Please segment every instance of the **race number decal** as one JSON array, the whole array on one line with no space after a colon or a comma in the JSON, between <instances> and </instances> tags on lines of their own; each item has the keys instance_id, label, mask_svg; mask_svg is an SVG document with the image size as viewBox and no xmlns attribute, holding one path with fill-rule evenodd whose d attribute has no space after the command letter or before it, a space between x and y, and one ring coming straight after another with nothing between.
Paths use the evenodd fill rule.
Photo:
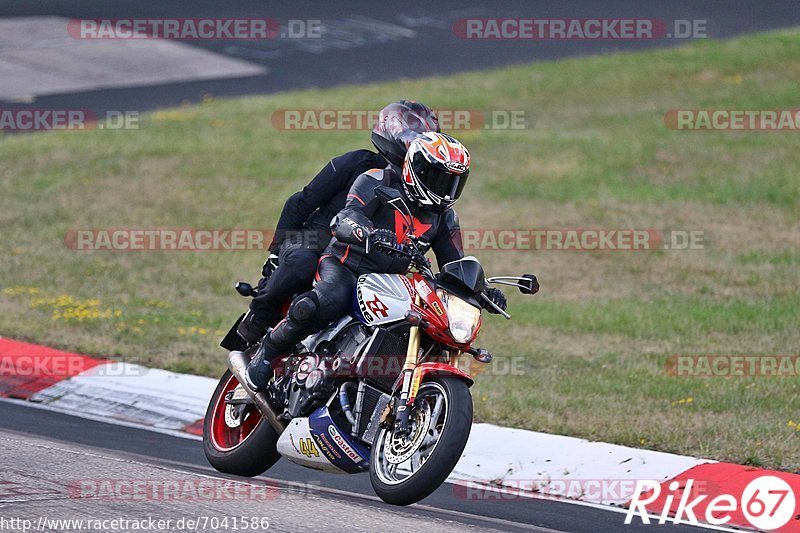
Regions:
<instances>
[{"instance_id":1,"label":"race number decal","mask_svg":"<svg viewBox=\"0 0 800 533\"><path fill-rule=\"evenodd\" d=\"M299 439L299 449L300 453L308 457L314 456L315 457L320 457L320 454L313 439L309 437L310 438L305 438Z\"/></svg>"}]
</instances>

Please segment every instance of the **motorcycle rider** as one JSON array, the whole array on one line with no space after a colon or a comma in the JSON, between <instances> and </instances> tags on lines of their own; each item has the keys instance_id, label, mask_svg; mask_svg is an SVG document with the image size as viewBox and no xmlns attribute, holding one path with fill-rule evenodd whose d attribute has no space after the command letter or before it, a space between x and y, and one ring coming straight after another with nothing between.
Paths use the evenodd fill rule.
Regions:
<instances>
[{"instance_id":1,"label":"motorcycle rider","mask_svg":"<svg viewBox=\"0 0 800 533\"><path fill-rule=\"evenodd\" d=\"M304 338L318 331L347 312L358 276L365 273L407 273L410 259L371 246L380 242L391 245L404 241L411 228L407 227L400 213L380 201L375 192L376 187L383 185L398 190L412 210L414 235L430 243L440 267L449 262L464 258L460 228L453 206L460 196L469 176L470 154L459 141L440 133L428 132L418 135L409 145L402 168L391 161L384 169L372 169L359 176L348 193L345 206L331 221L330 228L334 236L320 258L314 288L296 297L292 302L286 317L265 336L245 375L248 386L254 390L264 390L272 374L270 362L279 355L287 353ZM491 288L486 295L503 310L506 306L506 298L499 289ZM365 247L369 242L371 249L368 254ZM490 305L489 312L497 312Z\"/></svg>"},{"instance_id":2,"label":"motorcycle rider","mask_svg":"<svg viewBox=\"0 0 800 533\"><path fill-rule=\"evenodd\" d=\"M257 342L270 326L274 326L283 316L282 305L294 295L310 289L321 251L330 243L330 221L345 206L346 196L357 177L370 169L383 168L388 164L402 166L408 145L416 134L426 131L440 131L438 116L428 106L415 101L401 100L386 106L380 112L370 138L379 153L366 150L352 151L332 159L303 190L294 194L286 201L277 225L274 238L269 248L270 254L262 269L263 276L258 286L258 296L253 299L250 308L237 329L238 335L250 344Z\"/></svg>"}]
</instances>

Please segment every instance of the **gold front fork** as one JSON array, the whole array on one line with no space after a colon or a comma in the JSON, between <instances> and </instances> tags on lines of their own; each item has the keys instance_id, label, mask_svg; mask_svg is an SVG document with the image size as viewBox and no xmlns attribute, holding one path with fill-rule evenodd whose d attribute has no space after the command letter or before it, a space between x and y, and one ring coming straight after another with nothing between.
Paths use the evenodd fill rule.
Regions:
<instances>
[{"instance_id":1,"label":"gold front fork","mask_svg":"<svg viewBox=\"0 0 800 533\"><path fill-rule=\"evenodd\" d=\"M458 369L459 358L461 354L460 350L455 349L451 349L450 351L449 349L449 364L454 367Z\"/></svg>"},{"instance_id":2,"label":"gold front fork","mask_svg":"<svg viewBox=\"0 0 800 533\"><path fill-rule=\"evenodd\" d=\"M413 402L416 395L420 380L420 376L415 372L418 364L421 334L419 326L411 326L409 333L409 338L406 358L403 370L403 379L402 392L406 397L406 399ZM421 300L417 294L414 301L417 306L421 306Z\"/></svg>"},{"instance_id":3,"label":"gold front fork","mask_svg":"<svg viewBox=\"0 0 800 533\"><path fill-rule=\"evenodd\" d=\"M408 348L402 373L403 378L399 396L395 406L395 429L399 431L403 434L407 434L409 425L409 409L408 404L413 403L420 383L420 374L415 372L418 362L421 336L419 326L411 326L409 333ZM421 306L421 300L417 294L414 301L416 306Z\"/></svg>"},{"instance_id":4,"label":"gold front fork","mask_svg":"<svg viewBox=\"0 0 800 533\"><path fill-rule=\"evenodd\" d=\"M409 339L406 358L404 366L404 370L414 370L414 369L418 363L420 344L420 326L411 326L409 333ZM421 305L421 301L418 295L415 298L415 305L419 306Z\"/></svg>"}]
</instances>

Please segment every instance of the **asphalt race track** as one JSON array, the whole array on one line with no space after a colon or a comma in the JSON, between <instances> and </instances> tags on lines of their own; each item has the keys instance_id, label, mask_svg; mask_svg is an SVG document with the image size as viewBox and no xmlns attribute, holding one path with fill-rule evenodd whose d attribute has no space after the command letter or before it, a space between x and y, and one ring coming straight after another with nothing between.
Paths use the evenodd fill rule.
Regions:
<instances>
[{"instance_id":1,"label":"asphalt race track","mask_svg":"<svg viewBox=\"0 0 800 533\"><path fill-rule=\"evenodd\" d=\"M140 429L94 421L54 412L4 399L0 404L0 463L4 468L0 480L0 517L29 519L36 523L42 516L51 519L81 519L146 518L179 520L194 517L256 516L269 518L270 530L287 531L559 531L581 533L613 531L698 531L691 526L623 525L624 514L592 507L539 499L496 499L466 500L448 483L419 504L404 508L386 505L374 495L367 475L334 475L310 470L294 465L283 459L270 470L266 478L279 484L271 497L233 500L176 501L165 498L135 499L77 498L75 489L80 480L169 480L238 479L216 473L206 462L200 441Z\"/></svg>"},{"instance_id":2,"label":"asphalt race track","mask_svg":"<svg viewBox=\"0 0 800 533\"><path fill-rule=\"evenodd\" d=\"M580 55L605 53L679 44L683 40L559 40L541 41L519 40L465 40L456 35L452 25L461 18L653 18L665 21L706 19L708 35L711 39L800 24L800 12L795 1L779 0L767 3L756 0L732 2L722 0L653 2L648 5L636 0L609 0L602 3L584 0L569 3L517 0L493 2L478 0L442 0L432 3L419 0L385 4L356 0L326 3L298 0L288 3L268 3L238 0L221 5L213 0L149 2L132 0L75 2L68 0L4 0L0 5L0 17L39 17L88 18L146 18L261 17L284 21L291 19L322 21L327 30L320 38L237 41L183 41L187 46L196 47L267 70L259 75L125 87L118 80L94 90L37 96L21 99L0 99L0 105L6 108L86 108L101 112L109 110L145 110L198 101L205 95L232 97L314 87L320 87L436 75ZM52 47L75 44L64 32L53 37ZM92 63L90 72L68 71L73 78L91 78L98 66ZM4 45L13 45L0 39L0 61ZM12 55L9 63L14 64L21 59ZM402 95L387 95L387 101Z\"/></svg>"}]
</instances>

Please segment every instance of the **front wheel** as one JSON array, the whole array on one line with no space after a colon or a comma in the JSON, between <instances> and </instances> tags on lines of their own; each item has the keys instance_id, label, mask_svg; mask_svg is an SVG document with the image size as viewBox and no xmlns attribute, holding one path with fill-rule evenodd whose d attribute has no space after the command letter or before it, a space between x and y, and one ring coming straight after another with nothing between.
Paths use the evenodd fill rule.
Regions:
<instances>
[{"instance_id":1,"label":"front wheel","mask_svg":"<svg viewBox=\"0 0 800 533\"><path fill-rule=\"evenodd\" d=\"M246 393L229 370L222 377L209 403L204 421L203 436L204 452L210 464L220 472L247 477L253 477L263 473L279 460L280 455L277 451L277 443L279 435L252 403L226 403L226 395L232 393L233 397L240 400L246 398Z\"/></svg>"},{"instance_id":2,"label":"front wheel","mask_svg":"<svg viewBox=\"0 0 800 533\"><path fill-rule=\"evenodd\" d=\"M422 382L409 417L410 431L408 436L404 437L393 434L392 428L382 428L378 431L371 451L370 478L376 494L385 502L396 505L408 505L419 501L431 494L446 480L459 460L467 442L471 428L473 411L472 399L466 383L459 378L448 377Z\"/></svg>"}]
</instances>

